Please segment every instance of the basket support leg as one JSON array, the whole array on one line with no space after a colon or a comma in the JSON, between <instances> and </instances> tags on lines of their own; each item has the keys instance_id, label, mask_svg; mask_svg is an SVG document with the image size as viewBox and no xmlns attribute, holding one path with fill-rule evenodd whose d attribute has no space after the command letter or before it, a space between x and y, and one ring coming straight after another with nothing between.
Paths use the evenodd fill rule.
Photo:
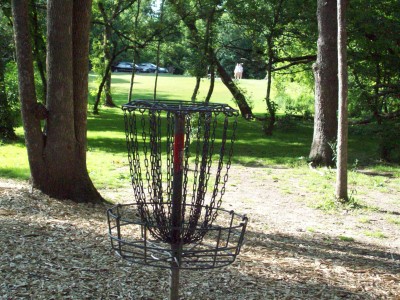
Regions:
<instances>
[{"instance_id":1,"label":"basket support leg","mask_svg":"<svg viewBox=\"0 0 400 300\"><path fill-rule=\"evenodd\" d=\"M175 114L174 135L174 147L173 152L174 156L173 165L173 185L172 206L171 215L172 231L171 233L172 237L171 250L173 258L171 262L170 294L170 300L179 300L179 271L182 248L181 234L182 228L182 197L183 175L183 165L184 143L185 121L185 115Z\"/></svg>"}]
</instances>

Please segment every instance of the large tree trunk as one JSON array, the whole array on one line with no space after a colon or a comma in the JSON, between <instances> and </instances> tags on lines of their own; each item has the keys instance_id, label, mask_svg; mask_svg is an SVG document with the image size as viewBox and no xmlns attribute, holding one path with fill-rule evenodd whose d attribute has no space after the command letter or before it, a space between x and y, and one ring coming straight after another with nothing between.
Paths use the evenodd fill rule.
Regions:
<instances>
[{"instance_id":1,"label":"large tree trunk","mask_svg":"<svg viewBox=\"0 0 400 300\"><path fill-rule=\"evenodd\" d=\"M77 0L64 2L53 0L48 0L47 5L48 12L47 47L48 75L47 106L48 112L46 137L42 134L39 121L32 112L37 106L33 76L33 66L27 14L28 10L27 1L13 1L13 9L18 65L21 103L28 155L31 171L33 186L53 197L61 199L71 199L78 202L98 202L102 199L90 180L86 167L86 118L88 87L88 69L89 33L91 1L82 2Z\"/></svg>"},{"instance_id":2,"label":"large tree trunk","mask_svg":"<svg viewBox=\"0 0 400 300\"><path fill-rule=\"evenodd\" d=\"M33 184L37 186L36 182L42 182L46 179L45 165L43 157L43 151L45 140L41 130L40 120L37 120L33 112L38 104L36 100L36 96L34 78L33 61L30 32L29 33L28 1L13 0L12 5L13 21L16 49L17 65L18 69L19 91L21 106L21 111L25 134L25 141L27 149L30 168Z\"/></svg>"},{"instance_id":3,"label":"large tree trunk","mask_svg":"<svg viewBox=\"0 0 400 300\"><path fill-rule=\"evenodd\" d=\"M314 129L313 140L309 157L313 166L334 166L333 155L333 150L330 144L335 142L337 135L337 119L336 115L338 107L338 101L337 54L337 30L336 7L336 1L330 0L318 0L318 5L317 12L319 36L317 46L318 46L317 61L313 66L315 79L315 106Z\"/></svg>"},{"instance_id":4,"label":"large tree trunk","mask_svg":"<svg viewBox=\"0 0 400 300\"><path fill-rule=\"evenodd\" d=\"M348 155L347 151L348 137L348 119L347 106L348 86L347 57L347 53L346 49L347 45L346 40L347 36L346 27L346 0L337 0L338 39L338 71L339 93L339 114L337 152L337 172L336 193L336 197L344 201L348 201L347 174L347 163Z\"/></svg>"}]
</instances>

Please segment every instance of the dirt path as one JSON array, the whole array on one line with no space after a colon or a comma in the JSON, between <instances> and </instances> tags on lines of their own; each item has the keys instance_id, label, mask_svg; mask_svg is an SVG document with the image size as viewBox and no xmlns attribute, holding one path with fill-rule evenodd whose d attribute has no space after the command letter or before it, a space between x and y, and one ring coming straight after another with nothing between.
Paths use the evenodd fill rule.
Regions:
<instances>
[{"instance_id":1,"label":"dirt path","mask_svg":"<svg viewBox=\"0 0 400 300\"><path fill-rule=\"evenodd\" d=\"M379 191L358 195L363 201L378 209L371 210L339 211L331 214L311 208L308 200L313 197L299 187L300 181L290 170L241 167L236 167L231 174L222 207L247 214L250 219L246 240L238 260L229 267L207 271L183 271L181 281L181 299L382 299L400 299L400 225L395 222L400 216L400 191L393 191L385 194ZM37 191L31 191L27 183L0 179L0 288L0 299L168 299L168 271L136 265L132 265L120 260L111 253L106 234L105 207L79 204L51 199ZM101 190L104 196L115 201L126 201L132 197L131 187L119 190Z\"/></svg>"}]
</instances>

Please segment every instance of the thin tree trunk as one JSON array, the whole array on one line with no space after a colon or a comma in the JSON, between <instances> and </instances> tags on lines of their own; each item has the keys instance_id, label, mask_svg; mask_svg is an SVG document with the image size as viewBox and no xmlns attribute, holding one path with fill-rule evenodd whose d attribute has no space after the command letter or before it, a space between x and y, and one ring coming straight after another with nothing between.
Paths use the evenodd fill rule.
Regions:
<instances>
[{"instance_id":1,"label":"thin tree trunk","mask_svg":"<svg viewBox=\"0 0 400 300\"><path fill-rule=\"evenodd\" d=\"M96 97L95 104L94 102L93 112L94 114L98 114L99 112L98 107L100 103L102 91L103 91L107 80L107 75L108 73L111 69L111 63L108 63L106 66L105 72L101 82L99 86L98 91Z\"/></svg>"},{"instance_id":2,"label":"thin tree trunk","mask_svg":"<svg viewBox=\"0 0 400 300\"><path fill-rule=\"evenodd\" d=\"M33 32L34 50L34 54L40 76L42 83L43 103L46 104L47 87L46 70L46 52L45 43L40 33L37 13L37 9L34 0L30 0L33 14L32 17Z\"/></svg>"},{"instance_id":3,"label":"thin tree trunk","mask_svg":"<svg viewBox=\"0 0 400 300\"><path fill-rule=\"evenodd\" d=\"M130 86L128 97L128 102L132 101L133 89L135 74L135 62L138 62L139 64L140 58L140 54L135 48L134 57L134 62L133 60L134 67L133 71L131 75ZM140 12L140 10L141 0L137 0L137 12L135 16L134 26L135 32L137 31Z\"/></svg>"},{"instance_id":4,"label":"thin tree trunk","mask_svg":"<svg viewBox=\"0 0 400 300\"><path fill-rule=\"evenodd\" d=\"M252 111L246 100L245 96L243 94L238 88L232 80L231 76L229 75L220 63L216 58L214 53L213 61L215 62L217 69L222 81L231 93L235 100L238 106L242 116L246 119L249 119L253 117Z\"/></svg>"},{"instance_id":5,"label":"thin tree trunk","mask_svg":"<svg viewBox=\"0 0 400 300\"><path fill-rule=\"evenodd\" d=\"M194 102L196 101L197 96L200 86L201 78L200 76L196 76L196 81L194 89L191 97L191 101Z\"/></svg>"},{"instance_id":6,"label":"thin tree trunk","mask_svg":"<svg viewBox=\"0 0 400 300\"><path fill-rule=\"evenodd\" d=\"M347 57L347 53L346 49L347 45L346 41L347 37L346 26L346 0L337 0L338 37L338 62L339 104L338 140L337 145L337 170L336 193L336 197L344 201L348 201L347 174L347 161L348 157L347 153L348 133L347 103L348 89Z\"/></svg>"},{"instance_id":7,"label":"thin tree trunk","mask_svg":"<svg viewBox=\"0 0 400 300\"><path fill-rule=\"evenodd\" d=\"M158 81L159 69L158 71L160 60L160 55L161 43L161 39L159 39L157 43L157 49L156 64L155 79L154 88L153 99L156 100L157 98L157 89ZM160 11L160 17L159 21L161 25L163 21L164 7L165 0L161 0Z\"/></svg>"},{"instance_id":8,"label":"thin tree trunk","mask_svg":"<svg viewBox=\"0 0 400 300\"><path fill-rule=\"evenodd\" d=\"M111 92L111 72L110 68L107 68L104 75L106 80L103 88L105 96L105 100L104 105L110 107L116 107L115 102L114 104ZM111 34L111 29L110 27L106 25L105 27L104 52L104 61L106 66L109 65L111 66L112 56L110 49L109 41L111 40L112 32Z\"/></svg>"},{"instance_id":9,"label":"thin tree trunk","mask_svg":"<svg viewBox=\"0 0 400 300\"><path fill-rule=\"evenodd\" d=\"M130 86L128 96L128 101L129 103L132 99L133 87L135 76L135 60L136 62L135 58L133 62L132 62L134 67L131 74L130 82Z\"/></svg>"},{"instance_id":10,"label":"thin tree trunk","mask_svg":"<svg viewBox=\"0 0 400 300\"><path fill-rule=\"evenodd\" d=\"M309 157L312 166L334 166L333 153L332 145L335 143L337 136L337 115L338 104L337 53L337 29L336 6L336 1L318 0L318 6L317 10L319 35L317 45L318 49L316 62L313 66L315 79L315 105L314 128L313 140Z\"/></svg>"},{"instance_id":11,"label":"thin tree trunk","mask_svg":"<svg viewBox=\"0 0 400 300\"><path fill-rule=\"evenodd\" d=\"M253 116L251 108L248 104L245 97L232 80L231 76L227 72L218 60L215 53L211 46L208 59L210 63L214 63L216 67L217 71L220 76L222 81L231 93L235 100L238 106L242 116L246 119L251 119ZM176 9L182 20L190 31L194 40L200 40L198 31L196 25L194 18L188 18L185 11L184 2L180 1L172 0L170 3L174 5Z\"/></svg>"},{"instance_id":12,"label":"thin tree trunk","mask_svg":"<svg viewBox=\"0 0 400 300\"><path fill-rule=\"evenodd\" d=\"M111 25L114 16L109 19L103 3L100 0L98 3L98 7L103 18L104 24L103 38L104 62L105 68L102 82L99 87L97 95L96 104L96 110L98 114L98 110L97 108L98 104L97 101L99 101L102 93L104 91L105 98L104 105L110 107L116 107L115 103L113 102L111 90L111 69L106 66L111 66L113 60L113 56L110 50L110 42L112 39L112 29ZM117 12L120 6L120 1L116 7Z\"/></svg>"},{"instance_id":13,"label":"thin tree trunk","mask_svg":"<svg viewBox=\"0 0 400 300\"><path fill-rule=\"evenodd\" d=\"M271 53L273 51L269 51L270 53L267 68L267 86L266 99L266 103L269 115L265 120L266 124L264 126L264 133L269 136L271 136L273 132L276 117L275 112L275 108L271 102L270 95L271 95L272 77L272 71L273 57Z\"/></svg>"},{"instance_id":14,"label":"thin tree trunk","mask_svg":"<svg viewBox=\"0 0 400 300\"><path fill-rule=\"evenodd\" d=\"M205 103L209 103L214 90L215 82L215 68L213 64L210 67L210 83L208 92L205 99Z\"/></svg>"}]
</instances>

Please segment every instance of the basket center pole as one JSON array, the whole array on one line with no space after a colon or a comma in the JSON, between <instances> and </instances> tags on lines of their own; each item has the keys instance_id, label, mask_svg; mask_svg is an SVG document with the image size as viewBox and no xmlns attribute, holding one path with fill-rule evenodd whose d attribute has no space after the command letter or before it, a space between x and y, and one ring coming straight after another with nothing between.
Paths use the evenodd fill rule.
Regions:
<instances>
[{"instance_id":1,"label":"basket center pole","mask_svg":"<svg viewBox=\"0 0 400 300\"><path fill-rule=\"evenodd\" d=\"M171 220L172 230L171 234L172 239L171 246L172 257L171 266L170 291L170 300L179 300L179 271L182 248L181 234L182 228L182 197L183 175L184 136L185 130L185 115L177 113L175 114L174 133L173 156L173 193L172 197Z\"/></svg>"}]
</instances>

